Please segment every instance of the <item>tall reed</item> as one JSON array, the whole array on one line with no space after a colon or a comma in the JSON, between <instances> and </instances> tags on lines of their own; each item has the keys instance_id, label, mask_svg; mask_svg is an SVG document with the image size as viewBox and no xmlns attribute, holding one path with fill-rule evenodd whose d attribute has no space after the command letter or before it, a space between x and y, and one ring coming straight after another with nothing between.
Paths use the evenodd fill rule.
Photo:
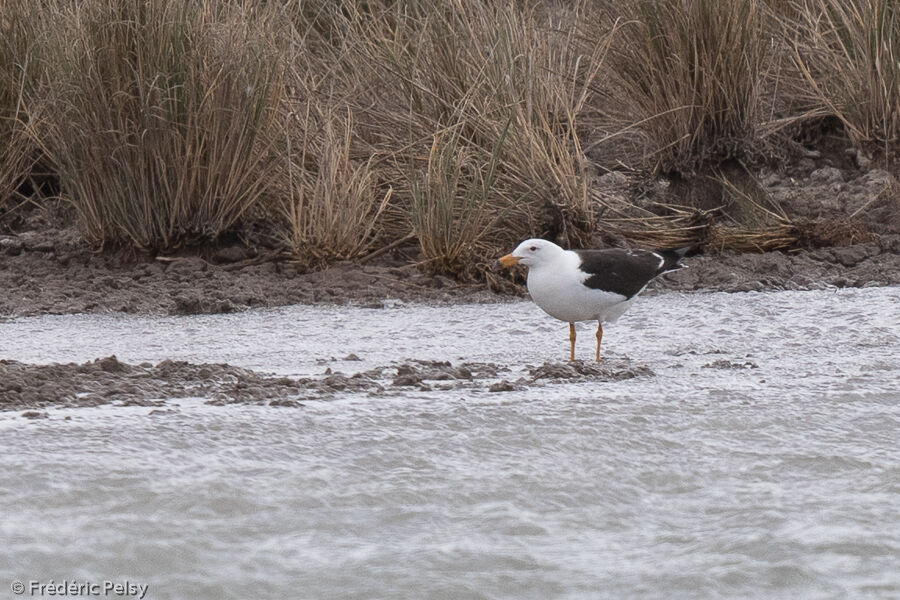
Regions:
<instances>
[{"instance_id":1,"label":"tall reed","mask_svg":"<svg viewBox=\"0 0 900 600\"><path fill-rule=\"evenodd\" d=\"M478 3L436 3L424 0L341 5L319 2L293 6L294 45L290 85L293 115L310 114L292 136L294 182L312 187L324 159L342 173L340 178L355 191L378 189L374 195L341 191L345 224L363 220L377 205L378 226L359 230L370 242L350 244L360 249L376 238L388 243L415 234L429 269L459 275L476 276L470 265L528 235L542 234L575 244L586 239L593 229L593 215L580 140L580 120L594 96L593 85L607 47L608 35L600 29L585 37L577 28L577 10L546 12L544 5L528 2ZM297 254L346 256L351 252L328 233L334 220L323 217L324 206L338 206L318 193L299 192L294 184L293 240ZM352 125L332 124L333 132L346 127L342 139L329 145L315 139L328 128L314 123L352 113ZM318 149L337 145L342 151L327 158ZM390 193L389 203L373 200Z\"/></svg>"},{"instance_id":2,"label":"tall reed","mask_svg":"<svg viewBox=\"0 0 900 600\"><path fill-rule=\"evenodd\" d=\"M478 257L492 251L489 235L496 227L498 219L502 216L490 202L491 189L496 183L503 140L499 141L498 146L486 161L461 139L460 128L456 127L435 136L427 161L425 172L414 177L412 184L411 224L429 268L433 271L473 277L478 274Z\"/></svg>"},{"instance_id":3,"label":"tall reed","mask_svg":"<svg viewBox=\"0 0 900 600\"><path fill-rule=\"evenodd\" d=\"M635 166L648 166L659 172L691 174L706 166L744 155L753 146L758 120L758 104L767 45L760 0L628 0L621 13L626 20L615 39L610 58L613 82L609 89L610 113L619 119L621 130L640 139L635 145L640 155L625 158Z\"/></svg>"},{"instance_id":4,"label":"tall reed","mask_svg":"<svg viewBox=\"0 0 900 600\"><path fill-rule=\"evenodd\" d=\"M59 3L43 31L47 53L44 71L40 133L45 150L55 163L64 195L74 203L87 239L97 245L124 243L149 251L168 251L181 245L213 239L231 227L266 194L277 164L275 145L279 139L277 113L283 69L277 20L266 7L206 0L90 0L83 3Z\"/></svg>"},{"instance_id":5,"label":"tall reed","mask_svg":"<svg viewBox=\"0 0 900 600\"><path fill-rule=\"evenodd\" d=\"M332 261L356 258L368 252L381 233L381 220L392 194L391 189L379 190L372 158L358 160L351 157L353 130L352 112L341 114L328 107L308 104L303 113L290 112L288 116L293 122L288 125L289 142L285 156L286 171L283 175L287 188L282 200L287 245L299 262L309 267L321 266Z\"/></svg>"},{"instance_id":6,"label":"tall reed","mask_svg":"<svg viewBox=\"0 0 900 600\"><path fill-rule=\"evenodd\" d=\"M28 175L30 169L36 158L36 147L26 128L28 119L25 92L33 73L33 54L35 50L32 32L32 24L39 14L26 0L8 0L0 4L0 217L5 206L10 205L16 191Z\"/></svg>"},{"instance_id":7,"label":"tall reed","mask_svg":"<svg viewBox=\"0 0 900 600\"><path fill-rule=\"evenodd\" d=\"M389 37L366 48L371 64L378 66L387 89L394 90L395 130L394 146L410 148L406 179L412 189L414 228L427 259L440 271L455 272L467 247L470 261L494 253L529 235L545 235L573 245L584 242L593 230L593 213L580 139L580 120L594 98L594 84L608 46L608 31L598 28L591 37L581 35L575 24L577 11L556 14L529 3L422 4L417 3L418 13L395 13ZM447 232L464 233L472 239L449 243ZM425 177L421 176L423 162L415 157L424 149ZM478 198L478 210L460 209L471 204ZM444 206L427 207L432 200ZM480 215L492 215L485 223Z\"/></svg>"},{"instance_id":8,"label":"tall reed","mask_svg":"<svg viewBox=\"0 0 900 600\"><path fill-rule=\"evenodd\" d=\"M882 144L887 154L900 139L900 6L894 0L803 0L796 3L796 34L794 40L794 61L806 84L800 93L814 114L837 116L853 141L859 144Z\"/></svg>"}]
</instances>

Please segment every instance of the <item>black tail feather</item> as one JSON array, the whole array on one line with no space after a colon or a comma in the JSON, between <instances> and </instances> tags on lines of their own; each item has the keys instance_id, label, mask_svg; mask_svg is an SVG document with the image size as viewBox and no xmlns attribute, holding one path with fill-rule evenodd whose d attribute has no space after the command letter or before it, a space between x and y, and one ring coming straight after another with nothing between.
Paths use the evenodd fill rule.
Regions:
<instances>
[{"instance_id":1,"label":"black tail feather","mask_svg":"<svg viewBox=\"0 0 900 600\"><path fill-rule=\"evenodd\" d=\"M679 262L686 256L695 254L698 247L697 245L693 245L675 249L661 250L655 251L664 258L664 263L660 269L660 273L673 271L686 267Z\"/></svg>"}]
</instances>

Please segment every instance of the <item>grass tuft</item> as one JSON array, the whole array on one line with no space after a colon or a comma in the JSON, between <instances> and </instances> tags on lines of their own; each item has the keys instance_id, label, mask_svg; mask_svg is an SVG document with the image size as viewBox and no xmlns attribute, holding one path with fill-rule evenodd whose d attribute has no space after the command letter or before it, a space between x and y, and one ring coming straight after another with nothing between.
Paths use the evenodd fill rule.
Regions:
<instances>
[{"instance_id":1,"label":"grass tuft","mask_svg":"<svg viewBox=\"0 0 900 600\"><path fill-rule=\"evenodd\" d=\"M372 158L357 161L351 157L353 142L353 119L350 110L344 116L326 108L325 114L312 114L313 107L308 104L302 114L288 113L293 122L289 124L290 143L287 154L287 193L283 196L287 201L283 208L286 217L282 222L287 225L284 235L291 252L299 262L311 269L332 261L357 258L369 252L381 233L381 219L391 199L392 189L380 190Z\"/></svg>"},{"instance_id":2,"label":"grass tuft","mask_svg":"<svg viewBox=\"0 0 900 600\"><path fill-rule=\"evenodd\" d=\"M621 121L621 129L630 137L636 137L634 155L625 159L635 167L648 167L657 172L691 175L707 166L743 156L753 149L758 119L759 96L767 43L762 18L762 6L758 0L632 0L623 7L624 23L616 36L610 57L611 70L614 81L609 93L610 113Z\"/></svg>"},{"instance_id":3,"label":"grass tuft","mask_svg":"<svg viewBox=\"0 0 900 600\"><path fill-rule=\"evenodd\" d=\"M230 228L265 195L277 165L273 150L277 139L277 112L283 71L278 43L278 27L271 11L232 3L186 0L93 0L83 3L60 3L44 27L46 51L38 131L46 153L56 164L63 193L74 204L87 239L97 245L125 243L146 251L168 251L183 245L213 239Z\"/></svg>"},{"instance_id":4,"label":"grass tuft","mask_svg":"<svg viewBox=\"0 0 900 600\"><path fill-rule=\"evenodd\" d=\"M370 48L372 64L384 64L385 87L403 92L394 99L398 121L405 121L406 146L415 150L427 141L424 177L415 157L407 162L415 232L432 269L459 276L465 273L463 255L492 255L509 249L523 238L540 234L573 246L587 242L595 225L588 178L579 135L582 121L596 98L594 85L608 47L609 32L597 28L591 37L582 36L575 19L579 9L561 16L525 3L422 5L416 16L396 15L397 26L383 44ZM393 141L402 147L404 139Z\"/></svg>"},{"instance_id":5,"label":"grass tuft","mask_svg":"<svg viewBox=\"0 0 900 600\"><path fill-rule=\"evenodd\" d=\"M0 4L0 217L5 213L5 208L11 205L21 184L25 181L36 158L36 147L27 132L27 113L25 99L25 91L30 79L34 47L31 24L37 13L25 0L8 0Z\"/></svg>"},{"instance_id":6,"label":"grass tuft","mask_svg":"<svg viewBox=\"0 0 900 600\"><path fill-rule=\"evenodd\" d=\"M497 172L503 139L486 162L461 140L460 126L443 134L435 136L427 161L427 166L423 177L419 178L417 173L412 175L412 229L418 240L429 270L441 273L451 273L472 277L485 256L494 250L487 238L501 214L491 208L491 190L497 179Z\"/></svg>"},{"instance_id":7,"label":"grass tuft","mask_svg":"<svg viewBox=\"0 0 900 600\"><path fill-rule=\"evenodd\" d=\"M853 141L858 144L881 144L887 155L900 139L900 6L894 0L805 0L797 3L793 59L806 85L798 93L810 108L812 114L834 116L838 118Z\"/></svg>"}]
</instances>

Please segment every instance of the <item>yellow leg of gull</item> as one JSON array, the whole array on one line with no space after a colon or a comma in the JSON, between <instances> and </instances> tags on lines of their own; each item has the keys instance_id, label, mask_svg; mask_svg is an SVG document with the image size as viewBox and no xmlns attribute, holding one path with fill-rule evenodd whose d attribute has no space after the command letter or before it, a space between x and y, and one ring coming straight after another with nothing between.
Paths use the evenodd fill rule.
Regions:
<instances>
[{"instance_id":1,"label":"yellow leg of gull","mask_svg":"<svg viewBox=\"0 0 900 600\"><path fill-rule=\"evenodd\" d=\"M575 362L575 346L576 338L575 323L569 323L570 333L569 337L570 339L570 362Z\"/></svg>"},{"instance_id":2,"label":"yellow leg of gull","mask_svg":"<svg viewBox=\"0 0 900 600\"><path fill-rule=\"evenodd\" d=\"M602 327L602 322L598 322L598 328L596 334L597 341L595 362L600 362L600 349L603 332Z\"/></svg>"}]
</instances>

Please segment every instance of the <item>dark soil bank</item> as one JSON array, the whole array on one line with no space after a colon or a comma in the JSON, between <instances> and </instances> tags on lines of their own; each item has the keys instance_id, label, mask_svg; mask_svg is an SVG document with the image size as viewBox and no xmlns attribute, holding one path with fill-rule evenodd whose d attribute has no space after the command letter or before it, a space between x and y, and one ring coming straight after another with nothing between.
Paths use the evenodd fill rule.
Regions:
<instances>
[{"instance_id":1,"label":"dark soil bank","mask_svg":"<svg viewBox=\"0 0 900 600\"><path fill-rule=\"evenodd\" d=\"M874 242L839 247L823 248L793 253L773 252L754 254L695 256L684 261L689 267L668 275L655 283L656 289L725 291L730 292L790 289L795 290L820 289L831 287L862 287L900 284L900 235L884 235Z\"/></svg>"},{"instance_id":2,"label":"dark soil bank","mask_svg":"<svg viewBox=\"0 0 900 600\"><path fill-rule=\"evenodd\" d=\"M474 286L460 285L447 278L424 275L408 264L386 258L374 266L340 263L320 272L302 273L290 262L249 257L246 249L236 246L223 248L205 259L197 256L159 260L93 253L73 229L46 228L0 237L0 314L18 315L53 314L117 311L136 313L190 314L231 312L253 307L267 307L301 303L339 303L378 304L388 298L431 302L493 299L493 295Z\"/></svg>"},{"instance_id":3,"label":"dark soil bank","mask_svg":"<svg viewBox=\"0 0 900 600\"><path fill-rule=\"evenodd\" d=\"M138 313L189 314L231 312L254 307L269 307L300 303L348 303L379 306L387 299L433 303L497 301L500 297L476 285L461 285L448 278L422 274L402 251L379 259L378 264L340 263L320 272L302 273L290 262L265 261L247 256L247 251L236 246L223 248L205 259L196 256L157 260L93 253L80 239L75 230L50 228L0 236L0 314L23 316L47 313L59 314L116 311ZM773 289L812 289L832 287L900 284L900 236L886 233L874 242L794 253L775 252L760 254L694 256L685 260L689 267L655 282L652 289L741 291Z\"/></svg>"},{"instance_id":4,"label":"dark soil bank","mask_svg":"<svg viewBox=\"0 0 900 600\"><path fill-rule=\"evenodd\" d=\"M525 389L559 381L610 381L653 375L649 368L631 364L628 359L611 359L601 364L587 363L548 363L528 368L528 375L511 380L502 377L510 371L506 367L489 363L464 363L455 366L448 362L432 361L412 361L380 367L348 375L328 369L319 377L299 379L267 375L225 364L197 364L167 360L154 365L147 363L133 365L119 362L114 355L86 363L35 365L0 359L0 411L22 411L25 418L41 418L48 415L41 410L50 407L83 407L114 403L120 406L164 407L168 398L200 398L211 404L245 403L278 406L301 406L303 401L331 399L343 393L367 393L373 395L393 395L409 391L464 390L494 393Z\"/></svg>"}]
</instances>

